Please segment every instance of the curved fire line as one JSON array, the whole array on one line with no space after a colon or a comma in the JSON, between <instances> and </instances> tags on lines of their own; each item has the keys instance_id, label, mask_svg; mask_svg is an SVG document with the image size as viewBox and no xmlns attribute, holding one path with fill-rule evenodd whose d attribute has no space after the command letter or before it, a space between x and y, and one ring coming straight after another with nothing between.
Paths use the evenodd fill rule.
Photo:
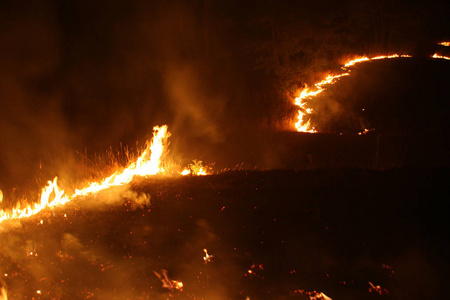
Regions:
<instances>
[{"instance_id":1,"label":"curved fire line","mask_svg":"<svg viewBox=\"0 0 450 300\"><path fill-rule=\"evenodd\" d=\"M313 133L317 132L316 128L311 125L311 120L307 118L313 111L313 109L307 106L307 101L317 96L327 89L328 86L336 83L341 78L350 75L351 70L350 68L358 64L369 61L399 58L411 58L411 55L403 54L392 54L392 55L369 57L365 56L354 58L348 61L341 67L342 73L333 75L329 75L324 79L314 85L314 89L310 89L307 85L299 92L299 96L294 99L294 104L299 107L298 111L297 120L294 126L298 132L302 132ZM436 53L430 58L450 60L450 57L439 55ZM439 44L445 46L450 45L450 42L443 42Z\"/></svg>"}]
</instances>

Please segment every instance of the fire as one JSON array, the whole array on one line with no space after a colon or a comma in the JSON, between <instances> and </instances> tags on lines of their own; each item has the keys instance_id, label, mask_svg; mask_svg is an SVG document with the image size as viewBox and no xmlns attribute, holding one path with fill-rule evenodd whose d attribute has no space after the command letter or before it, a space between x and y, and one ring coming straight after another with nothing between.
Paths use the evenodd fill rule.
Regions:
<instances>
[{"instance_id":1,"label":"fire","mask_svg":"<svg viewBox=\"0 0 450 300\"><path fill-rule=\"evenodd\" d=\"M203 259L205 263L206 264L210 262L212 262L212 260L214 256L209 254L208 255L207 249L203 249L203 250L205 254L205 257L204 255Z\"/></svg>"},{"instance_id":2,"label":"fire","mask_svg":"<svg viewBox=\"0 0 450 300\"><path fill-rule=\"evenodd\" d=\"M19 204L10 211L0 210L0 223L6 220L17 219L29 217L38 213L45 208L62 205L80 196L85 196L91 194L116 186L128 184L135 176L146 176L159 174L164 172L162 165L162 157L164 153L166 141L170 134L166 125L160 127L156 126L153 129L153 138L151 142L147 144L146 148L136 161L129 164L130 165L121 172L117 172L99 182L92 182L87 187L80 189L76 189L73 195L69 196L64 195L64 191L57 185L57 177L52 181L48 182L47 186L43 188L41 194L39 202L28 206L22 209ZM0 191L0 204L4 198Z\"/></svg>"},{"instance_id":3,"label":"fire","mask_svg":"<svg viewBox=\"0 0 450 300\"><path fill-rule=\"evenodd\" d=\"M161 281L163 285L161 286L164 288L166 288L172 290L182 290L183 288L183 283L180 281L169 279L167 275L167 271L163 269L160 275L158 272L154 271L154 273Z\"/></svg>"},{"instance_id":4,"label":"fire","mask_svg":"<svg viewBox=\"0 0 450 300\"><path fill-rule=\"evenodd\" d=\"M442 42L438 43L438 44L444 46L448 46L446 47L450 46L450 42L446 41Z\"/></svg>"},{"instance_id":5,"label":"fire","mask_svg":"<svg viewBox=\"0 0 450 300\"><path fill-rule=\"evenodd\" d=\"M180 174L184 176L189 175L194 175L201 176L208 175L207 171L207 167L203 166L203 162L199 160L194 160L193 163L189 164Z\"/></svg>"},{"instance_id":6,"label":"fire","mask_svg":"<svg viewBox=\"0 0 450 300\"><path fill-rule=\"evenodd\" d=\"M392 54L394 55L382 56L376 56L370 58L366 56L355 58L346 62L342 68L342 73L333 75L329 75L324 79L314 85L315 88L311 90L308 86L301 90L299 96L295 98L295 105L299 107L297 121L295 124L295 128L300 132L308 132L313 133L318 131L313 127L311 127L310 120L306 121L306 116L312 113L312 108L306 108L307 104L306 100L315 97L325 91L327 86L335 83L341 78L350 75L350 71L348 68L353 66L359 63L374 60L389 59L393 58L406 57L411 57L410 55L406 55Z\"/></svg>"},{"instance_id":7,"label":"fire","mask_svg":"<svg viewBox=\"0 0 450 300\"><path fill-rule=\"evenodd\" d=\"M393 54L394 55L380 56L372 57L370 58L365 56L361 57L351 60L346 63L345 63L343 68L347 68L355 65L362 62L376 60L386 59L399 58L410 58L413 56L409 55L405 55Z\"/></svg>"},{"instance_id":8,"label":"fire","mask_svg":"<svg viewBox=\"0 0 450 300\"><path fill-rule=\"evenodd\" d=\"M432 57L432 58L436 58L441 59L450 60L450 57L446 56L438 55L436 52Z\"/></svg>"},{"instance_id":9,"label":"fire","mask_svg":"<svg viewBox=\"0 0 450 300\"><path fill-rule=\"evenodd\" d=\"M297 289L299 290L295 290L294 293L298 293L302 295L306 295L309 296L310 300L332 300L332 299L322 292L312 291L311 292L303 290L304 289Z\"/></svg>"},{"instance_id":10,"label":"fire","mask_svg":"<svg viewBox=\"0 0 450 300\"><path fill-rule=\"evenodd\" d=\"M161 165L161 158L163 154L166 140L170 135L167 130L167 126L165 125L161 127L156 126L154 127L153 138L149 144L147 141L147 146L143 153L139 157L136 162L131 163L126 169L121 172L117 172L106 178L101 183L95 182L91 183L89 186L80 190L75 190L73 197L89 195L111 187L127 184L136 176L145 176L154 175L165 172Z\"/></svg>"},{"instance_id":11,"label":"fire","mask_svg":"<svg viewBox=\"0 0 450 300\"><path fill-rule=\"evenodd\" d=\"M370 282L368 282L370 286L369 291L371 293L376 293L380 295L381 296L389 294L389 291L386 289L380 287L382 286L378 285L375 285L369 281Z\"/></svg>"},{"instance_id":12,"label":"fire","mask_svg":"<svg viewBox=\"0 0 450 300\"><path fill-rule=\"evenodd\" d=\"M0 300L8 300L7 292L5 288L3 286L0 290Z\"/></svg>"}]
</instances>

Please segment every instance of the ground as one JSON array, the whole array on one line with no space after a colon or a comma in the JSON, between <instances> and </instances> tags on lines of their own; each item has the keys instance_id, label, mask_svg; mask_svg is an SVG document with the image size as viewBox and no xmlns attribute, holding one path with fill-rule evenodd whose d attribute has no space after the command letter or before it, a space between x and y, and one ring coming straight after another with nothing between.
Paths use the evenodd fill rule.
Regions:
<instances>
[{"instance_id":1,"label":"ground","mask_svg":"<svg viewBox=\"0 0 450 300\"><path fill-rule=\"evenodd\" d=\"M322 292L333 299L440 299L445 296L446 276L449 265L447 255L450 248L444 203L450 193L447 183L450 170L446 168L404 168L382 171L349 169L298 171L277 170L265 171L231 171L205 177L152 177L135 179L128 187L113 189L93 197L75 200L66 206L37 215L20 223L2 224L0 256L1 281L11 299L247 299L309 299L313 291ZM163 278L165 271L169 279L184 282L183 290L164 288L158 276ZM205 262L205 251L214 257Z\"/></svg>"}]
</instances>

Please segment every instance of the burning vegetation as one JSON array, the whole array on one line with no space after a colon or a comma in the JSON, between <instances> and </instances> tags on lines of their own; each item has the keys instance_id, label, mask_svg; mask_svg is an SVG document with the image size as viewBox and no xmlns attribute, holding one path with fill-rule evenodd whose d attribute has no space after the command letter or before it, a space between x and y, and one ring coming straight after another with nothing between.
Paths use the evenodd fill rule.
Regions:
<instances>
[{"instance_id":1,"label":"burning vegetation","mask_svg":"<svg viewBox=\"0 0 450 300\"><path fill-rule=\"evenodd\" d=\"M315 84L312 90L307 86L300 91L299 96L295 98L294 104L299 107L297 119L295 126L296 130L300 132L307 132L312 133L317 132L316 128L311 125L311 120L310 120L313 109L308 107L308 102L312 100L327 89L331 85L336 83L341 78L350 75L350 68L356 65L364 62L388 59L407 58L411 58L411 55L401 54L393 54L391 55L386 55L370 57L364 56L352 59L344 63L341 69L341 73L333 75L329 75L321 81ZM437 59L450 59L450 57L439 55L436 53L430 57ZM443 42L438 45L448 46L448 42ZM368 129L364 129L365 132Z\"/></svg>"}]
</instances>

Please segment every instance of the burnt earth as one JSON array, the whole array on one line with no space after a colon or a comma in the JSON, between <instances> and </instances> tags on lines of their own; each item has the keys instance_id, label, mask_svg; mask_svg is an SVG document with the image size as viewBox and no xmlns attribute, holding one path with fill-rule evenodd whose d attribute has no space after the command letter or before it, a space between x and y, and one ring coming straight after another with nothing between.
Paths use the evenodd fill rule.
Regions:
<instances>
[{"instance_id":1,"label":"burnt earth","mask_svg":"<svg viewBox=\"0 0 450 300\"><path fill-rule=\"evenodd\" d=\"M322 292L333 299L441 299L445 294L446 276L449 265L447 255L450 249L444 207L449 195L448 177L450 169L401 169L386 171L347 170L287 171L232 171L206 177L150 177L134 181L127 189L114 189L93 197L88 197L28 219L19 224L4 224L0 237L1 284L7 289L9 299L245 299L309 299L308 292ZM183 290L165 288L155 273L162 274L166 269L168 278L184 282ZM150 196L150 205L136 205L135 198ZM213 256L210 262L205 263L203 249ZM379 294L369 284L380 285Z\"/></svg>"}]
</instances>

